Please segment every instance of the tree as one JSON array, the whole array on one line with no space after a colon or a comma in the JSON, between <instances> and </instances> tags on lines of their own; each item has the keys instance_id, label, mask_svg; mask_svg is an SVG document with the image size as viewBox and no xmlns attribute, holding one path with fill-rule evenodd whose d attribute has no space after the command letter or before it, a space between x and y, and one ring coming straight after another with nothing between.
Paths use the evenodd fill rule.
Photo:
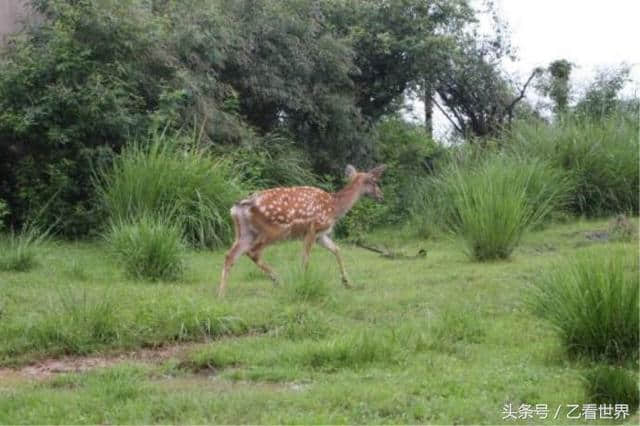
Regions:
<instances>
[{"instance_id":1,"label":"tree","mask_svg":"<svg viewBox=\"0 0 640 426\"><path fill-rule=\"evenodd\" d=\"M567 112L570 89L570 76L573 65L568 61L564 59L560 59L552 62L548 67L547 71L550 76L546 89L546 93L550 96L554 103L554 111L556 115L561 115Z\"/></svg>"},{"instance_id":2,"label":"tree","mask_svg":"<svg viewBox=\"0 0 640 426\"><path fill-rule=\"evenodd\" d=\"M338 34L342 34L351 41L355 56L354 61L359 72L352 75L356 90L356 104L368 120L374 122L384 115L396 112L401 106L402 98L406 91L432 79L437 61L447 49L451 48L453 34L473 19L473 12L466 0L402 0L388 1L366 0L336 0L326 2L328 19Z\"/></svg>"},{"instance_id":3,"label":"tree","mask_svg":"<svg viewBox=\"0 0 640 426\"><path fill-rule=\"evenodd\" d=\"M625 65L621 65L620 67L602 70L598 73L593 81L587 88L583 96L577 103L575 109L576 113L597 119L605 117L620 108L623 104L619 98L619 94L624 86L629 80L630 68Z\"/></svg>"},{"instance_id":4,"label":"tree","mask_svg":"<svg viewBox=\"0 0 640 426\"><path fill-rule=\"evenodd\" d=\"M519 84L502 71L500 62L508 48L503 45L500 40L483 38L472 32L472 35L461 37L457 47L448 54L437 77L436 91L443 105L433 96L431 100L449 120L457 132L465 138L495 136L513 120L517 106L524 98L527 90L533 79L541 73L541 69L534 69L524 84Z\"/></svg>"}]
</instances>

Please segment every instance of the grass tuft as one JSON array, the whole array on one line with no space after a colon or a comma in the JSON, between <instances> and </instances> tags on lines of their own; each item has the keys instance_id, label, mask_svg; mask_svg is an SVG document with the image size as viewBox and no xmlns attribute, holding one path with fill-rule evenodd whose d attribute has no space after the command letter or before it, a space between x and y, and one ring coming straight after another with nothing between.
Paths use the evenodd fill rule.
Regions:
<instances>
[{"instance_id":1,"label":"grass tuft","mask_svg":"<svg viewBox=\"0 0 640 426\"><path fill-rule=\"evenodd\" d=\"M325 318L326 316L312 307L305 304L297 305L293 306L283 306L283 310L279 315L276 322L281 323L280 327L275 328L273 334L276 336L281 336L291 340L300 340L309 339L318 340L326 337L330 330L330 327Z\"/></svg>"},{"instance_id":2,"label":"grass tuft","mask_svg":"<svg viewBox=\"0 0 640 426\"><path fill-rule=\"evenodd\" d=\"M628 404L631 412L637 409L640 402L640 391L637 380L631 372L623 368L604 365L600 365L588 371L584 376L588 396L590 402L598 404L609 404L613 406L617 404Z\"/></svg>"},{"instance_id":3,"label":"grass tuft","mask_svg":"<svg viewBox=\"0 0 640 426\"><path fill-rule=\"evenodd\" d=\"M592 250L581 253L574 260L558 265L535 282L528 298L534 312L549 322L556 328L570 353L576 355L584 355L596 360L618 361L637 358L640 331L639 294L640 283L637 254L608 248L605 250Z\"/></svg>"},{"instance_id":4,"label":"grass tuft","mask_svg":"<svg viewBox=\"0 0 640 426\"><path fill-rule=\"evenodd\" d=\"M441 313L432 330L432 335L438 347L446 347L460 343L468 344L482 342L485 336L486 332L485 326L480 319L481 315L470 306L461 306L447 308Z\"/></svg>"},{"instance_id":5,"label":"grass tuft","mask_svg":"<svg viewBox=\"0 0 640 426\"><path fill-rule=\"evenodd\" d=\"M481 261L508 258L518 244L524 232L548 219L552 212L563 205L570 184L563 174L540 161L528 161L506 155L493 155L476 167L463 167L454 164L438 178L430 190L435 192L436 201L433 208L439 210L438 214L443 218L444 226L464 240L469 254L473 259Z\"/></svg>"},{"instance_id":6,"label":"grass tuft","mask_svg":"<svg viewBox=\"0 0 640 426\"><path fill-rule=\"evenodd\" d=\"M329 287L326 278L315 268L311 264L305 269L301 267L295 268L291 268L286 275L283 285L285 297L292 301L307 302L323 300L329 295Z\"/></svg>"},{"instance_id":7,"label":"grass tuft","mask_svg":"<svg viewBox=\"0 0 640 426\"><path fill-rule=\"evenodd\" d=\"M34 268L38 265L37 256L37 249L44 243L48 237L48 232L42 232L39 228L29 225L18 234L12 232L3 238L0 238L0 271L26 272Z\"/></svg>"},{"instance_id":8,"label":"grass tuft","mask_svg":"<svg viewBox=\"0 0 640 426\"><path fill-rule=\"evenodd\" d=\"M207 152L184 138L158 134L147 143L130 143L115 160L112 169L98 171L97 190L112 221L120 222L146 215L151 216L164 212L171 212L172 220L180 226L188 243L195 247L219 247L230 241L233 231L229 211L232 204L240 198L242 191L227 162L215 159Z\"/></svg>"},{"instance_id":9,"label":"grass tuft","mask_svg":"<svg viewBox=\"0 0 640 426\"><path fill-rule=\"evenodd\" d=\"M509 149L525 157L543 159L564 170L571 176L572 183L569 209L578 215L598 216L623 212L631 212L637 215L640 202L640 170L638 166L639 149L637 116L633 114L615 114L602 120L582 119L575 118L555 121L552 125L521 122L515 124L508 140Z\"/></svg>"},{"instance_id":10,"label":"grass tuft","mask_svg":"<svg viewBox=\"0 0 640 426\"><path fill-rule=\"evenodd\" d=\"M112 252L119 263L123 265L128 276L135 279L144 279L154 281L161 280L170 281L179 279L183 275L185 249L180 228L176 225L160 217L155 218L144 215L138 219L131 222L122 222L112 223L111 227L105 237Z\"/></svg>"}]
</instances>

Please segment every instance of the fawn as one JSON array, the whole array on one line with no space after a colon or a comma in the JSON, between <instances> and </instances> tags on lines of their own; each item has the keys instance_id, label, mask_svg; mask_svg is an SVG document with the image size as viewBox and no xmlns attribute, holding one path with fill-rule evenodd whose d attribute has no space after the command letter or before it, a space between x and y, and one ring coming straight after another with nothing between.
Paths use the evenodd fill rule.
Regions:
<instances>
[{"instance_id":1,"label":"fawn","mask_svg":"<svg viewBox=\"0 0 640 426\"><path fill-rule=\"evenodd\" d=\"M306 268L313 243L317 242L335 255L341 273L342 281L345 287L350 287L339 249L330 237L331 230L339 218L345 215L364 194L378 201L383 201L383 195L378 183L386 166L380 165L367 172L358 172L351 164L346 169L346 175L349 182L343 189L335 193L329 193L321 189L307 186L295 187L281 187L264 190L236 203L231 209L235 232L235 241L226 256L218 290L218 297L224 296L230 269L241 255L245 254L277 284L278 279L272 268L263 261L261 256L264 248L272 243L286 239L303 239L302 265Z\"/></svg>"}]
</instances>

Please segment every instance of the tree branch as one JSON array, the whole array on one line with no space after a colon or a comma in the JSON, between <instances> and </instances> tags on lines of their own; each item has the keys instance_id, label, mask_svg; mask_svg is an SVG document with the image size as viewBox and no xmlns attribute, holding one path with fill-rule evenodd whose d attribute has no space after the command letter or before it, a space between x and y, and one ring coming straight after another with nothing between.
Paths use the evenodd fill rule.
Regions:
<instances>
[{"instance_id":1,"label":"tree branch","mask_svg":"<svg viewBox=\"0 0 640 426\"><path fill-rule=\"evenodd\" d=\"M451 123L454 127L459 133L464 134L464 133L463 129L459 127L456 123L446 112L439 104L436 100L435 97L431 97L433 103L440 111Z\"/></svg>"},{"instance_id":2,"label":"tree branch","mask_svg":"<svg viewBox=\"0 0 640 426\"><path fill-rule=\"evenodd\" d=\"M513 114L513 110L518 102L520 102L524 97L528 86L531 82L535 76L536 76L541 72L541 68L535 68L532 72L528 79L522 88L518 97L517 97L508 105L507 110L509 119L509 123L511 123Z\"/></svg>"}]
</instances>

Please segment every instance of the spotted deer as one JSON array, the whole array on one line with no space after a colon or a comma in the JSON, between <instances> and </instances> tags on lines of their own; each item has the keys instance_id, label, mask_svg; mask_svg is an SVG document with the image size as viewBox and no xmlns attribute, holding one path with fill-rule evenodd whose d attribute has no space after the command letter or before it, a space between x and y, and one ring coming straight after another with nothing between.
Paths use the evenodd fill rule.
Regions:
<instances>
[{"instance_id":1,"label":"spotted deer","mask_svg":"<svg viewBox=\"0 0 640 426\"><path fill-rule=\"evenodd\" d=\"M346 214L363 195L369 196L378 201L383 201L383 195L378 183L385 168L383 164L367 172L359 172L349 164L346 169L346 175L349 182L343 189L335 193L328 193L318 188L306 186L296 187L280 187L262 191L236 203L230 210L235 230L235 241L226 256L218 290L218 297L224 296L230 269L239 257L245 254L277 284L278 279L272 268L262 260L262 252L264 248L275 242L287 239L303 239L302 266L307 267L310 251L315 241L335 255L341 273L342 281L345 287L350 287L339 249L329 236L337 220Z\"/></svg>"}]
</instances>

